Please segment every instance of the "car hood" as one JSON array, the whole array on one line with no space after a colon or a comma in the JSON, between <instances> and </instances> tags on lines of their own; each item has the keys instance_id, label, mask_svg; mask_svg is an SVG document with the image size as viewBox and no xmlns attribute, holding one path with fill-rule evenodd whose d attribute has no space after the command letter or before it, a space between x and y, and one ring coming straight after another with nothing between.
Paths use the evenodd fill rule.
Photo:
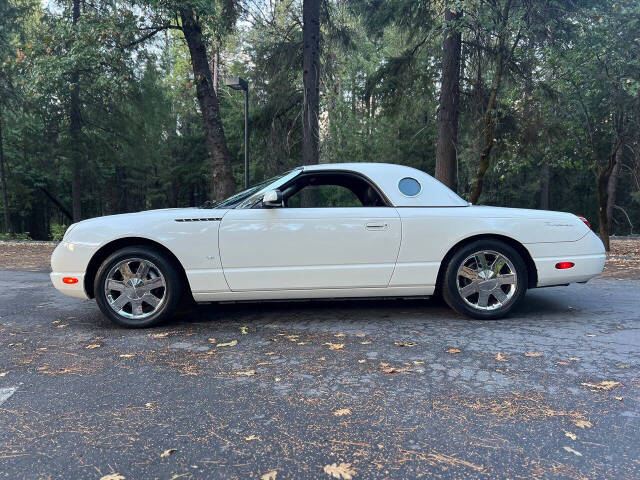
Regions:
<instances>
[{"instance_id":1,"label":"car hood","mask_svg":"<svg viewBox=\"0 0 640 480\"><path fill-rule=\"evenodd\" d=\"M69 242L87 242L92 244L101 243L106 240L126 236L150 236L155 238L161 236L163 231L172 230L171 226L176 225L176 222L188 222L206 220L219 220L230 210L226 209L208 209L193 207L187 208L174 208L151 210L138 212L97 217L85 220L72 225L68 228L63 240Z\"/></svg>"}]
</instances>

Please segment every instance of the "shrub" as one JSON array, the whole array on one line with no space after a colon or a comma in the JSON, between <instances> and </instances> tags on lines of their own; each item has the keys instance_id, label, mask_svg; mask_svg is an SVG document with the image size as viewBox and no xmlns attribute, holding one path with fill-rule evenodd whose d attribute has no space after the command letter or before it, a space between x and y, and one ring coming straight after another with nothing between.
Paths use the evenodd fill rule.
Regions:
<instances>
[{"instance_id":1,"label":"shrub","mask_svg":"<svg viewBox=\"0 0 640 480\"><path fill-rule=\"evenodd\" d=\"M52 240L58 242L62 240L66 231L68 225L53 223L50 228L50 235Z\"/></svg>"},{"instance_id":2,"label":"shrub","mask_svg":"<svg viewBox=\"0 0 640 480\"><path fill-rule=\"evenodd\" d=\"M25 240L31 240L31 237L29 236L29 232L24 232L22 233L0 233L0 241Z\"/></svg>"}]
</instances>

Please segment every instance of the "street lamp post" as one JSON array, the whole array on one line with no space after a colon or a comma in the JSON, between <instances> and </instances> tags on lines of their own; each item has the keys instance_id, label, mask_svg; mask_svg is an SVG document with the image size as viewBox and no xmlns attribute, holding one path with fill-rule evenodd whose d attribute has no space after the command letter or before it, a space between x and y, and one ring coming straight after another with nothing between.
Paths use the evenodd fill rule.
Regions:
<instances>
[{"instance_id":1,"label":"street lamp post","mask_svg":"<svg viewBox=\"0 0 640 480\"><path fill-rule=\"evenodd\" d=\"M245 124L244 131L244 151L245 173L245 189L249 187L249 101L248 82L242 78L238 77L231 77L226 79L226 85L235 90L244 90L245 94L245 105L244 120Z\"/></svg>"}]
</instances>

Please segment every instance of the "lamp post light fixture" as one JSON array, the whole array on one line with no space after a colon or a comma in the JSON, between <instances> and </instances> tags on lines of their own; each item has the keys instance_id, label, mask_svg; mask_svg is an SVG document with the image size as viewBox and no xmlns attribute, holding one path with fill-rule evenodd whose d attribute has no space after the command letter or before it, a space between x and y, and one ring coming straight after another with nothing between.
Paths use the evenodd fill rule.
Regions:
<instances>
[{"instance_id":1,"label":"lamp post light fixture","mask_svg":"<svg viewBox=\"0 0 640 480\"><path fill-rule=\"evenodd\" d=\"M248 83L245 79L238 77L231 77L226 79L226 85L235 90L244 90L245 94L245 105L244 120L245 124L244 131L244 151L245 173L245 189L249 187L249 98Z\"/></svg>"}]
</instances>

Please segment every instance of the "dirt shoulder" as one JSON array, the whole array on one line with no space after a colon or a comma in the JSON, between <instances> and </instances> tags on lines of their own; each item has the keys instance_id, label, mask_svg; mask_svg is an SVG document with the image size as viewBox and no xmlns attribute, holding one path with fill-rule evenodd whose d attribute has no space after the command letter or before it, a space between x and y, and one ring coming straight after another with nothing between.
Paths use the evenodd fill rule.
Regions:
<instances>
[{"instance_id":1,"label":"dirt shoulder","mask_svg":"<svg viewBox=\"0 0 640 480\"><path fill-rule=\"evenodd\" d=\"M0 269L11 270L34 271L50 271L50 256L58 243L52 242L16 241L17 242L5 241L0 241Z\"/></svg>"},{"instance_id":2,"label":"dirt shoulder","mask_svg":"<svg viewBox=\"0 0 640 480\"><path fill-rule=\"evenodd\" d=\"M0 242L0 269L30 271L50 271L50 257L57 243L51 242L37 242L21 241L19 242ZM613 238L611 242L611 250L602 277L609 278L632 279L640 279L640 238L622 239Z\"/></svg>"},{"instance_id":3,"label":"dirt shoulder","mask_svg":"<svg viewBox=\"0 0 640 480\"><path fill-rule=\"evenodd\" d=\"M640 279L640 238L612 238L610 241L611 250L606 263L605 268L601 276L606 278L631 279Z\"/></svg>"}]
</instances>

